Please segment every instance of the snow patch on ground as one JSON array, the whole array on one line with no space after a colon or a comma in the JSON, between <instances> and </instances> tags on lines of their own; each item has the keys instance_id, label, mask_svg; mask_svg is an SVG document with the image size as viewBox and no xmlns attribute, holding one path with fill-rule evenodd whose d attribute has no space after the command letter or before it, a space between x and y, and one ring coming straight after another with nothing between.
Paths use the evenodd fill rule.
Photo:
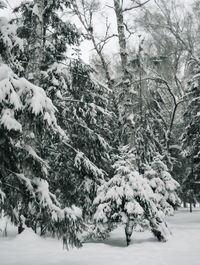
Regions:
<instances>
[{"instance_id":1,"label":"snow patch on ground","mask_svg":"<svg viewBox=\"0 0 200 265\"><path fill-rule=\"evenodd\" d=\"M31 228L26 228L22 233L16 236L15 243L20 243L27 246L27 242L29 244L31 241L31 245L33 243L36 243L42 239L40 236L35 233L34 232Z\"/></svg>"},{"instance_id":2,"label":"snow patch on ground","mask_svg":"<svg viewBox=\"0 0 200 265\"><path fill-rule=\"evenodd\" d=\"M200 209L196 208L193 213L189 213L189 209L180 209L174 216L169 218L169 224L173 234L167 243L160 243L154 238L150 232L135 232L132 237L132 242L130 246L126 248L124 230L122 226L111 233L111 237L104 241L94 241L85 243L82 249L73 249L69 251L63 250L61 242L55 239L46 238L42 238L35 234L31 229L27 229L20 235L16 235L16 229L12 226L8 225L8 237L3 237L3 231L0 232L0 265L59 265L111 265L109 264L119 265L200 265ZM0 224L0 228L4 228L5 222L1 220Z\"/></svg>"}]
</instances>

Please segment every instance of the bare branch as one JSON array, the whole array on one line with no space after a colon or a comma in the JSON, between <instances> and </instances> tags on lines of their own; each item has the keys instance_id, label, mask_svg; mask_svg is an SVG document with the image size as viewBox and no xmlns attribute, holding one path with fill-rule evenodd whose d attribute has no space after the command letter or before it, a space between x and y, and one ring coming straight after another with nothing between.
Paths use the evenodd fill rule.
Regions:
<instances>
[{"instance_id":1,"label":"bare branch","mask_svg":"<svg viewBox=\"0 0 200 265\"><path fill-rule=\"evenodd\" d=\"M139 1L133 1L136 2L136 5L134 5L130 7L125 8L121 11L123 12L132 11L130 10L136 9L143 6L149 2L151 0L146 0L146 1L142 3Z\"/></svg>"},{"instance_id":2,"label":"bare branch","mask_svg":"<svg viewBox=\"0 0 200 265\"><path fill-rule=\"evenodd\" d=\"M106 7L113 9L114 9L114 7L109 5L106 5Z\"/></svg>"},{"instance_id":3,"label":"bare branch","mask_svg":"<svg viewBox=\"0 0 200 265\"><path fill-rule=\"evenodd\" d=\"M112 84L112 81L108 67L108 65L106 61L102 52L103 49L106 43L110 38L114 37L115 34L109 35L108 34L110 25L107 22L106 27L106 31L104 39L100 40L99 44L97 41L97 38L95 37L93 29L92 16L92 5L90 5L86 13L85 0L81 0L82 6L83 11L81 12L80 8L78 7L77 2L76 0L73 0L72 3L73 8L75 13L78 17L83 26L90 38L93 44L94 48L94 49L97 53L101 61L102 66L108 83L109 88L111 88ZM88 19L88 14L89 16L89 22Z\"/></svg>"},{"instance_id":4,"label":"bare branch","mask_svg":"<svg viewBox=\"0 0 200 265\"><path fill-rule=\"evenodd\" d=\"M102 51L104 46L105 46L106 43L108 39L112 38L113 35L112 33L112 36L109 36L109 30L111 25L112 24L108 23L108 19L106 16L106 29L105 36L103 38L99 39L99 43L97 43L98 48L99 46L100 51Z\"/></svg>"},{"instance_id":5,"label":"bare branch","mask_svg":"<svg viewBox=\"0 0 200 265\"><path fill-rule=\"evenodd\" d=\"M126 30L129 34L128 39L131 35L135 34L136 31L131 31L128 26L127 23L123 22L124 25Z\"/></svg>"},{"instance_id":6,"label":"bare branch","mask_svg":"<svg viewBox=\"0 0 200 265\"><path fill-rule=\"evenodd\" d=\"M118 37L118 35L117 34L113 34L111 35L110 35L103 39L99 41L100 42L96 44L98 45L100 51L102 51L108 40L113 38L114 37Z\"/></svg>"},{"instance_id":7,"label":"bare branch","mask_svg":"<svg viewBox=\"0 0 200 265\"><path fill-rule=\"evenodd\" d=\"M180 26L177 22L175 23L173 22L170 13L169 8L167 8L166 3L162 1L160 2L165 6L161 6L158 2L157 0L154 0L155 3L162 13L162 14L166 20L166 25L165 23L164 27L169 30L174 37L175 37L178 42L182 44L185 50L189 52L190 56L198 63L199 63L199 61L194 54L193 47L191 47L190 41L189 44L183 39L180 33L182 33L183 29L181 31ZM161 25L160 26L161 28Z\"/></svg>"}]
</instances>

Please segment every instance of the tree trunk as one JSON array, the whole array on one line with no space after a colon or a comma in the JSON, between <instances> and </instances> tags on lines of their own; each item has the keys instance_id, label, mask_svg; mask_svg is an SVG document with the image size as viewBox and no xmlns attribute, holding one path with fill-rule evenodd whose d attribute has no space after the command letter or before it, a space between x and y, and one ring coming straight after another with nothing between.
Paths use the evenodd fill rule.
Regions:
<instances>
[{"instance_id":1,"label":"tree trunk","mask_svg":"<svg viewBox=\"0 0 200 265\"><path fill-rule=\"evenodd\" d=\"M192 202L190 200L190 212L192 212Z\"/></svg>"},{"instance_id":2,"label":"tree trunk","mask_svg":"<svg viewBox=\"0 0 200 265\"><path fill-rule=\"evenodd\" d=\"M124 26L124 21L122 9L122 6L120 6L120 1L118 0L114 0L114 8L116 16L117 22L118 37L119 41L120 51L121 65L124 79L125 77L126 79L128 74L127 67L127 57L126 40Z\"/></svg>"},{"instance_id":3,"label":"tree trunk","mask_svg":"<svg viewBox=\"0 0 200 265\"><path fill-rule=\"evenodd\" d=\"M43 35L44 27L43 18L44 4L44 0L34 0L34 4L32 14L32 33L29 40L29 62L26 71L28 80L32 82L36 85L39 86L40 82L40 76L41 78L40 70L42 62L43 54Z\"/></svg>"},{"instance_id":4,"label":"tree trunk","mask_svg":"<svg viewBox=\"0 0 200 265\"><path fill-rule=\"evenodd\" d=\"M18 234L22 233L24 230L24 228L22 224L21 223L18 227Z\"/></svg>"},{"instance_id":5,"label":"tree trunk","mask_svg":"<svg viewBox=\"0 0 200 265\"><path fill-rule=\"evenodd\" d=\"M26 70L26 76L28 80L36 86L40 86L41 76L41 67L43 56L43 35L44 27L43 22L44 0L34 0L34 3L32 13L32 30L31 35L28 41L29 45L29 59L28 64ZM37 134L34 126L31 122L27 122L24 127L23 136L24 140L24 144L25 150L29 145L37 154ZM27 151L27 154L23 161L23 173L26 178L31 179L37 177L34 169L32 160ZM33 227L34 221L30 219L27 212L25 223L28 227ZM20 223L18 230L20 234L24 229L22 223ZM30 136L34 134L34 137Z\"/></svg>"},{"instance_id":6,"label":"tree trunk","mask_svg":"<svg viewBox=\"0 0 200 265\"><path fill-rule=\"evenodd\" d=\"M3 234L6 238L8 236L7 229L8 221L6 221L5 227L3 233Z\"/></svg>"},{"instance_id":7,"label":"tree trunk","mask_svg":"<svg viewBox=\"0 0 200 265\"><path fill-rule=\"evenodd\" d=\"M136 146L135 145L135 129L130 122L129 117L133 114L134 110L134 104L135 100L133 97L133 93L130 93L130 90L132 77L127 68L128 64L128 56L127 51L125 31L124 24L123 7L121 1L117 0L113 0L114 2L114 9L116 17L117 23L118 38L119 42L120 52L121 63L122 75L122 81L120 85L121 86L120 88L121 92L119 104L120 111L119 112L119 118L121 122L121 133L122 137L121 142L125 145L129 144L132 147Z\"/></svg>"},{"instance_id":8,"label":"tree trunk","mask_svg":"<svg viewBox=\"0 0 200 265\"><path fill-rule=\"evenodd\" d=\"M127 246L129 246L131 241L131 236L133 231L134 225L134 219L131 217L129 217L125 227L125 231Z\"/></svg>"},{"instance_id":9,"label":"tree trunk","mask_svg":"<svg viewBox=\"0 0 200 265\"><path fill-rule=\"evenodd\" d=\"M25 229L24 224L24 216L23 218L21 213L19 219L18 231L18 234L22 233L24 230Z\"/></svg>"}]
</instances>

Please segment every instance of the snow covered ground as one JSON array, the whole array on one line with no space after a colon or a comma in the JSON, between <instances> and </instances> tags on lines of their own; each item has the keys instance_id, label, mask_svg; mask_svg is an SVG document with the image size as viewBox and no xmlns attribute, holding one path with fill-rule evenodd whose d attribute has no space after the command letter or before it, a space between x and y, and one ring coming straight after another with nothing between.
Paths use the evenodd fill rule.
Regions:
<instances>
[{"instance_id":1,"label":"snow covered ground","mask_svg":"<svg viewBox=\"0 0 200 265\"><path fill-rule=\"evenodd\" d=\"M169 222L173 235L167 243L159 243L152 236L150 232L135 233L132 237L132 244L127 248L125 244L125 238L123 228L121 227L114 231L109 239L103 242L95 242L85 243L82 249L74 249L67 251L62 249L62 242L52 239L47 239L41 238L28 229L21 234L16 236L16 228L8 226L8 237L3 237L3 231L0 232L0 265L5 265L9 264L18 265L200 265L200 208L196 208L193 213L189 213L189 209L180 209L174 216L169 218ZM3 228L3 221L1 221L0 228Z\"/></svg>"}]
</instances>

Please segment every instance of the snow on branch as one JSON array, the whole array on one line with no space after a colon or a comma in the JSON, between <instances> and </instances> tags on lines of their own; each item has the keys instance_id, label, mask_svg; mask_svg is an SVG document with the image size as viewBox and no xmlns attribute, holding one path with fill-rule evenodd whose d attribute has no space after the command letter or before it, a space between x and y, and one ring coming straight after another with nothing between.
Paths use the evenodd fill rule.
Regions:
<instances>
[{"instance_id":1,"label":"snow on branch","mask_svg":"<svg viewBox=\"0 0 200 265\"><path fill-rule=\"evenodd\" d=\"M0 198L3 203L4 203L4 202L6 195L5 194L1 189L0 187Z\"/></svg>"},{"instance_id":2,"label":"snow on branch","mask_svg":"<svg viewBox=\"0 0 200 265\"><path fill-rule=\"evenodd\" d=\"M42 165L42 169L45 174L47 174L47 169L48 171L49 167L48 163L39 156L37 154L33 148L29 145L25 145L25 149L32 158L35 158L33 159L37 161Z\"/></svg>"},{"instance_id":3,"label":"snow on branch","mask_svg":"<svg viewBox=\"0 0 200 265\"><path fill-rule=\"evenodd\" d=\"M19 181L23 183L27 189L33 197L34 199L35 195L34 192L34 188L32 184L32 182L29 178L25 177L26 176L22 173L15 173L13 172L15 176L19 179Z\"/></svg>"},{"instance_id":4,"label":"snow on branch","mask_svg":"<svg viewBox=\"0 0 200 265\"><path fill-rule=\"evenodd\" d=\"M32 197L36 203L40 205L40 207L45 208L47 207L50 210L51 214L53 220L56 221L62 220L66 218L76 221L77 219L82 217L82 213L81 209L75 206L62 208L59 202L54 194L50 192L48 183L46 180L36 177L32 179L30 179L24 176L24 174L19 174L15 173L15 175L25 186L32 196Z\"/></svg>"},{"instance_id":5,"label":"snow on branch","mask_svg":"<svg viewBox=\"0 0 200 265\"><path fill-rule=\"evenodd\" d=\"M28 81L24 78L18 78L7 65L1 63L0 68L0 104L2 104L4 108L2 111L0 120L2 125L9 130L17 130L21 132L23 130L22 126L19 121L16 120L15 115L19 110L23 112L27 110L36 116L40 116L55 132L59 133L64 140L68 140L68 137L58 124L55 116L55 112L57 111L50 98L48 98L44 90L40 87L34 85Z\"/></svg>"},{"instance_id":6,"label":"snow on branch","mask_svg":"<svg viewBox=\"0 0 200 265\"><path fill-rule=\"evenodd\" d=\"M0 119L0 124L4 126L4 128L5 128L10 131L10 130L14 130L17 131L22 132L22 126L14 117L14 111L11 109L5 108L7 109L2 110L2 115Z\"/></svg>"},{"instance_id":7,"label":"snow on branch","mask_svg":"<svg viewBox=\"0 0 200 265\"><path fill-rule=\"evenodd\" d=\"M93 174L97 177L101 176L100 177L104 178L105 172L101 169L100 169L85 156L85 154L79 151L77 151L77 156L76 154L74 165L78 168L80 169L82 164L83 166L84 164L84 166L89 172L93 172Z\"/></svg>"},{"instance_id":8,"label":"snow on branch","mask_svg":"<svg viewBox=\"0 0 200 265\"><path fill-rule=\"evenodd\" d=\"M17 26L14 24L10 24L6 17L0 17L0 30L1 40L3 44L7 47L7 52L9 55L9 62L14 65L18 67L16 68L20 68L19 64L17 62L14 57L11 57L10 54L12 49L17 47L19 49L18 51L24 52L24 40L23 40L17 36Z\"/></svg>"},{"instance_id":9,"label":"snow on branch","mask_svg":"<svg viewBox=\"0 0 200 265\"><path fill-rule=\"evenodd\" d=\"M88 103L88 104L92 109L95 113L97 111L101 112L101 114L105 115L112 118L113 114L112 116L112 113L103 108L99 106L94 103Z\"/></svg>"}]
</instances>

